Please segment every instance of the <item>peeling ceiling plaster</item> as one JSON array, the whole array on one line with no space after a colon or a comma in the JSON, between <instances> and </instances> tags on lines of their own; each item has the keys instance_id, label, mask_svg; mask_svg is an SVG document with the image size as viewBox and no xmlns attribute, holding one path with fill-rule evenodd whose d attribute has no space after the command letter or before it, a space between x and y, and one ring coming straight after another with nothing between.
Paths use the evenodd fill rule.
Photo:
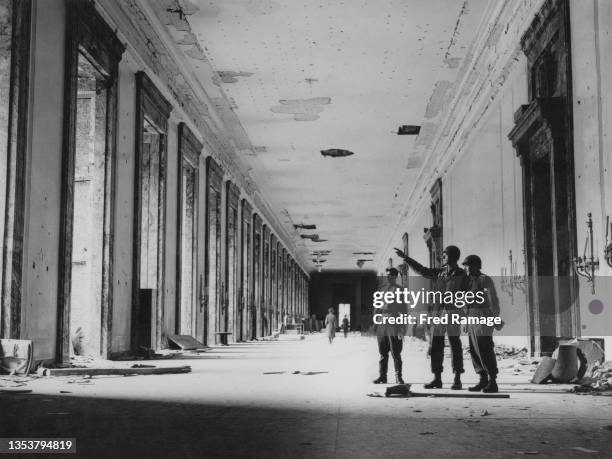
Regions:
<instances>
[{"instance_id":1,"label":"peeling ceiling plaster","mask_svg":"<svg viewBox=\"0 0 612 459\"><path fill-rule=\"evenodd\" d=\"M217 109L236 148L272 208L296 241L300 241L300 231L293 228L293 222L306 221L317 225L317 233L329 242L319 243L302 240L308 251L331 250L323 269L354 269L358 257L351 252L367 251L378 252L394 228L398 217L397 209L407 197L449 101L449 97L486 4L486 0L427 0L320 0L316 1L280 0L164 0L180 7L184 15L169 12L162 18ZM343 148L360 153L347 158L323 158L318 151L329 148ZM398 125L422 125L420 136L397 136Z\"/></svg>"},{"instance_id":2,"label":"peeling ceiling plaster","mask_svg":"<svg viewBox=\"0 0 612 459\"><path fill-rule=\"evenodd\" d=\"M331 97L316 97L318 98L286 100L280 100L278 101L280 105L273 106L270 110L274 113L293 114L296 121L313 121L319 119L319 114L323 112L325 105L329 105L331 102Z\"/></svg>"}]
</instances>

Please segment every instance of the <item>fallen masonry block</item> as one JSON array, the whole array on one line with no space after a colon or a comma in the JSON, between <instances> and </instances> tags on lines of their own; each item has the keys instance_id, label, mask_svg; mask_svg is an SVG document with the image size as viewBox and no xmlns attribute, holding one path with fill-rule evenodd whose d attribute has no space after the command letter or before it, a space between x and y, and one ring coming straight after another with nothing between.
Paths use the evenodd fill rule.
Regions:
<instances>
[{"instance_id":1,"label":"fallen masonry block","mask_svg":"<svg viewBox=\"0 0 612 459\"><path fill-rule=\"evenodd\" d=\"M1 339L0 342L0 374L8 374L27 375L30 371L32 367L33 357L33 342L29 340Z\"/></svg>"},{"instance_id":2,"label":"fallen masonry block","mask_svg":"<svg viewBox=\"0 0 612 459\"><path fill-rule=\"evenodd\" d=\"M182 366L178 367L148 368L43 368L39 369L39 375L44 376L85 376L108 375L141 375L164 374L172 374L187 373L191 372L191 366Z\"/></svg>"},{"instance_id":3,"label":"fallen masonry block","mask_svg":"<svg viewBox=\"0 0 612 459\"><path fill-rule=\"evenodd\" d=\"M175 349L190 350L197 350L204 349L207 347L202 343L198 341L190 335L168 335L168 339L170 347Z\"/></svg>"},{"instance_id":4,"label":"fallen masonry block","mask_svg":"<svg viewBox=\"0 0 612 459\"><path fill-rule=\"evenodd\" d=\"M552 378L552 371L557 360L547 356L543 357L531 381L534 384L543 384Z\"/></svg>"}]
</instances>

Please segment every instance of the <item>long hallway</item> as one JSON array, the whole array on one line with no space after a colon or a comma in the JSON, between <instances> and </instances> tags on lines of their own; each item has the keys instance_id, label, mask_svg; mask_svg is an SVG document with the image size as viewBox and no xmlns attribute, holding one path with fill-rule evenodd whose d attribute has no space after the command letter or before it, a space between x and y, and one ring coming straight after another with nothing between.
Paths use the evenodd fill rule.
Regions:
<instances>
[{"instance_id":1,"label":"long hallway","mask_svg":"<svg viewBox=\"0 0 612 459\"><path fill-rule=\"evenodd\" d=\"M568 385L536 386L526 384L530 374L517 375L505 370L500 376L500 393L510 395L510 399L424 398L373 398L365 395L385 388L370 383L377 371L377 352L375 339L351 334L345 340L340 334L330 346L324 334L312 334L304 340L264 341L214 348L196 357L184 354L176 359L140 362L160 366L191 364L192 374L124 377L99 376L88 379L73 377L31 379L26 383L32 394L0 394L1 425L0 436L74 437L79 457L298 457L321 458L378 457L512 457L523 454L537 454L541 457L611 457L612 400L608 397L583 396L567 393ZM403 354L406 380L415 392L424 392L422 384L430 379L424 343L406 339ZM467 354L464 387L477 380ZM451 374L447 370L444 390L433 393L469 394L465 391L450 391ZM517 364L518 360L502 361L502 369ZM116 362L127 367L135 362Z\"/></svg>"},{"instance_id":2,"label":"long hallway","mask_svg":"<svg viewBox=\"0 0 612 459\"><path fill-rule=\"evenodd\" d=\"M73 438L82 457L426 457L612 457L612 0L0 0L0 457L8 439ZM434 397L386 398L378 370L377 334L382 352L404 345L403 379L418 393L444 384ZM466 372L463 377L457 336L462 336ZM468 332L479 372L469 362ZM444 334L453 346L454 376L448 346L444 351ZM85 364L95 377L75 376ZM492 358L505 355L499 375ZM431 362L422 340L431 337ZM330 346L324 333L341 334Z\"/></svg>"}]
</instances>

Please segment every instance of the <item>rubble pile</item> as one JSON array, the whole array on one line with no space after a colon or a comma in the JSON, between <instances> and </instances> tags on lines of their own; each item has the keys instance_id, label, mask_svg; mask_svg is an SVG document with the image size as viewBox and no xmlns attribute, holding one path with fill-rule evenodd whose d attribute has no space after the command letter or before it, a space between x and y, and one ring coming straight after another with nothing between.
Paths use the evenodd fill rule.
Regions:
<instances>
[{"instance_id":1,"label":"rubble pile","mask_svg":"<svg viewBox=\"0 0 612 459\"><path fill-rule=\"evenodd\" d=\"M524 359L528 357L528 351L526 347L520 348L516 346L508 345L495 345L495 353L499 359L516 358L520 358Z\"/></svg>"},{"instance_id":2,"label":"rubble pile","mask_svg":"<svg viewBox=\"0 0 612 459\"><path fill-rule=\"evenodd\" d=\"M531 375L534 371L539 361L530 359L527 348L501 344L503 345L495 345L495 352L498 359L500 371L504 373L516 375Z\"/></svg>"},{"instance_id":3,"label":"rubble pile","mask_svg":"<svg viewBox=\"0 0 612 459\"><path fill-rule=\"evenodd\" d=\"M570 391L574 393L590 393L599 395L604 393L612 395L612 361L607 361L598 366L594 366L591 372L590 376L585 376L582 380L580 385L574 387Z\"/></svg>"}]
</instances>

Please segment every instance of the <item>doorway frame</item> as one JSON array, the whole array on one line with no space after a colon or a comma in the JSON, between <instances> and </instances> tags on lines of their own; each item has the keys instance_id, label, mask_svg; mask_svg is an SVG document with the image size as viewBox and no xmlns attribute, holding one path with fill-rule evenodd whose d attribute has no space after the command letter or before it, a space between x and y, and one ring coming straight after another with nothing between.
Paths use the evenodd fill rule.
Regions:
<instances>
[{"instance_id":1,"label":"doorway frame","mask_svg":"<svg viewBox=\"0 0 612 459\"><path fill-rule=\"evenodd\" d=\"M109 25L102 18L91 3L77 0L67 0L66 46L64 91L64 117L61 192L60 231L58 285L58 320L57 329L56 360L62 364L70 361L70 332L72 257L74 202L74 181L76 146L76 127L79 54L83 54L97 70L107 78L108 83L107 94L104 196L101 318L101 331L100 354L105 359L110 355L112 343L112 295L114 221L115 201L115 176L118 94L118 66L125 48Z\"/></svg>"},{"instance_id":2,"label":"doorway frame","mask_svg":"<svg viewBox=\"0 0 612 459\"><path fill-rule=\"evenodd\" d=\"M135 162L134 208L133 258L132 285L131 342L132 349L137 352L138 340L138 325L136 320L139 316L140 310L140 249L142 212L140 186L140 170L142 159L142 146L144 134L143 122L147 119L160 131L159 213L158 218L159 225L158 240L158 256L157 291L155 312L155 323L152 327L151 340L151 347L161 348L161 334L163 318L165 271L166 195L168 121L172 107L143 70L135 74L136 84L136 109Z\"/></svg>"},{"instance_id":3,"label":"doorway frame","mask_svg":"<svg viewBox=\"0 0 612 459\"><path fill-rule=\"evenodd\" d=\"M239 304L240 332L238 341L246 341L250 336L250 309L252 266L252 233L251 229L252 215L252 207L247 200L243 198L240 205L241 209L240 222L241 220L240 235L240 287Z\"/></svg>"},{"instance_id":4,"label":"doorway frame","mask_svg":"<svg viewBox=\"0 0 612 459\"><path fill-rule=\"evenodd\" d=\"M215 342L219 335L214 334L219 330L220 313L222 306L223 278L222 263L223 265L222 248L222 227L223 180L224 174L223 170L211 156L206 157L206 181L205 204L205 262L204 275L205 309L204 320L205 318L204 344L208 344L209 339ZM214 273L210 272L211 261L210 256L211 235L210 232L211 213L210 204L211 190L217 194L218 198L218 214L215 214L216 240L215 264L216 268ZM214 298L210 298L211 281L215 282L215 293ZM214 275L214 279L210 278Z\"/></svg>"},{"instance_id":5,"label":"doorway frame","mask_svg":"<svg viewBox=\"0 0 612 459\"><path fill-rule=\"evenodd\" d=\"M235 184L228 180L225 185L226 201L225 224L225 235L224 286L224 299L227 304L227 329L224 331L232 331L234 341L238 341L238 326L239 322L238 313L239 294L241 285L240 282L240 269L239 254L241 241L240 234L240 229L242 222L240 215L240 190ZM230 219L233 218L234 229L230 232ZM229 262L233 259L233 263Z\"/></svg>"},{"instance_id":6,"label":"doorway frame","mask_svg":"<svg viewBox=\"0 0 612 459\"><path fill-rule=\"evenodd\" d=\"M195 315L198 292L198 265L199 197L199 184L200 180L199 165L203 145L195 136L185 123L181 122L178 126L178 159L177 214L176 285L175 332L178 335L185 333L181 328L182 313L182 262L184 257L182 248L183 214L183 201L182 197L183 177L183 167L186 166L193 170L194 178L194 209L192 243L192 261L193 265L192 280L193 288L191 306L192 312L191 329L194 333Z\"/></svg>"},{"instance_id":7,"label":"doorway frame","mask_svg":"<svg viewBox=\"0 0 612 459\"><path fill-rule=\"evenodd\" d=\"M9 3L12 9L9 19L11 24L10 65L8 82L9 102L6 108L7 121L6 125L7 131L6 145L2 145L6 153L6 188L4 214L1 218L5 218L2 236L3 240L1 282L0 337L18 339L21 335L21 321L23 278L23 247L26 207L26 188L27 138L29 115L29 81L32 16L32 0L23 0Z\"/></svg>"},{"instance_id":8,"label":"doorway frame","mask_svg":"<svg viewBox=\"0 0 612 459\"><path fill-rule=\"evenodd\" d=\"M574 155L571 30L568 0L550 0L544 4L521 39L521 48L527 59L528 104L520 106L514 115L514 126L508 135L521 162L523 187L524 237L529 284L528 297L528 313L531 355L550 355L556 347L558 339L581 336L580 319L579 286L577 276L572 266L572 260L577 254L577 240ZM534 235L529 223L537 209L532 209L531 195L533 162L545 153L549 155L551 203L556 205L546 209L551 212L552 224L555 231L552 240L555 336L541 334L540 303L533 298L538 297L538 272L534 273L537 251L533 244Z\"/></svg>"}]
</instances>

